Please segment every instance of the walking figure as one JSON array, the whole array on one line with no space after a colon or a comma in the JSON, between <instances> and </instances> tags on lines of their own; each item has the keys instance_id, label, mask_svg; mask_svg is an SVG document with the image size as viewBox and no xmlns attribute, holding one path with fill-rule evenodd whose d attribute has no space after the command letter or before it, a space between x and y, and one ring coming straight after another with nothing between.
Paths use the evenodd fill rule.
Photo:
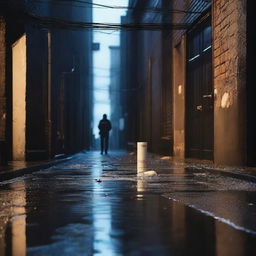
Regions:
<instances>
[{"instance_id":1,"label":"walking figure","mask_svg":"<svg viewBox=\"0 0 256 256\"><path fill-rule=\"evenodd\" d=\"M102 155L104 151L106 155L108 152L109 135L109 131L112 129L111 122L107 119L107 115L105 113L102 120L100 120L98 127L100 131L99 134L100 134L101 144L101 153Z\"/></svg>"}]
</instances>

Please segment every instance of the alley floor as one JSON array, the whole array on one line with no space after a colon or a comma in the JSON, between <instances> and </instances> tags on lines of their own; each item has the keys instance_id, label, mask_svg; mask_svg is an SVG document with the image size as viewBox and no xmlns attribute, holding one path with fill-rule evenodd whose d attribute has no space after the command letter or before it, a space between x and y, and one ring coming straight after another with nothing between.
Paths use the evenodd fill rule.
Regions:
<instances>
[{"instance_id":1,"label":"alley floor","mask_svg":"<svg viewBox=\"0 0 256 256\"><path fill-rule=\"evenodd\" d=\"M0 256L51 255L93 256L101 255L105 256L128 255L132 256L199 255L233 256L256 255L256 183L222 175L198 166L180 165L153 155L149 158L147 169L143 174L136 172L136 155L123 152L112 152L106 156L96 152L80 153L71 160L44 170L25 175L11 180L0 182Z\"/></svg>"}]
</instances>

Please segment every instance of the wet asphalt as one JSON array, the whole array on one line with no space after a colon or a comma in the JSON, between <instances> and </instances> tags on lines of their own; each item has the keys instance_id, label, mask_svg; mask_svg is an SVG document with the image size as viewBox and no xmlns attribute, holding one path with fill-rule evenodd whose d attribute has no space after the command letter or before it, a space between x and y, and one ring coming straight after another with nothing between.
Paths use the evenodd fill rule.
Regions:
<instances>
[{"instance_id":1,"label":"wet asphalt","mask_svg":"<svg viewBox=\"0 0 256 256\"><path fill-rule=\"evenodd\" d=\"M98 151L78 155L70 161L50 168L0 183L0 256L49 255L102 255L106 256L127 255L135 256L146 255L162 256L169 255L207 255L225 256L256 255L256 183L245 181L230 177L223 176L203 168L189 166L183 167L155 156L149 158L147 170L142 174L137 172L135 156L120 152L116 152L106 156L101 156Z\"/></svg>"}]
</instances>

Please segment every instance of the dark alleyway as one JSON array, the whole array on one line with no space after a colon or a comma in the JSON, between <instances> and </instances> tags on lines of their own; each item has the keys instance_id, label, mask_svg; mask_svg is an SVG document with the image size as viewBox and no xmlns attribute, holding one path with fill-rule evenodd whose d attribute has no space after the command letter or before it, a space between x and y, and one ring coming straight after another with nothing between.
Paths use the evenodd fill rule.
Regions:
<instances>
[{"instance_id":1,"label":"dark alleyway","mask_svg":"<svg viewBox=\"0 0 256 256\"><path fill-rule=\"evenodd\" d=\"M219 175L203 169L185 168L154 156L149 160L149 169L144 176L137 176L134 156L119 152L106 156L100 156L98 152L93 152L78 155L75 159L60 165L28 175L1 183L0 188L0 255L11 255L15 256L32 255L100 255L108 256L121 255L194 255L255 255L256 227L255 219L256 209L255 200L256 192L256 184Z\"/></svg>"},{"instance_id":2,"label":"dark alleyway","mask_svg":"<svg viewBox=\"0 0 256 256\"><path fill-rule=\"evenodd\" d=\"M96 0L58 0L3 0L0 7L0 256L50 255L101 255L105 256L126 255L136 256L195 255L237 256L256 255L256 140L255 97L256 93L255 58L255 16L252 0L120 0L116 1ZM146 170L142 173L137 171L136 154L118 151L104 157L98 152L91 152L105 135L108 141L110 150L121 149L138 152L138 166L145 163L143 156L149 154ZM104 112L112 124L110 134L98 131L98 124Z\"/></svg>"}]
</instances>

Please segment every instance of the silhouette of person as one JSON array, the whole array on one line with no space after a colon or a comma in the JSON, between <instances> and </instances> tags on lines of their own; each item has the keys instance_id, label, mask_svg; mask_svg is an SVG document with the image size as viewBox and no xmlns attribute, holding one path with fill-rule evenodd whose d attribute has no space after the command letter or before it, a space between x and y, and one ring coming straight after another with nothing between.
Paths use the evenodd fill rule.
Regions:
<instances>
[{"instance_id":1,"label":"silhouette of person","mask_svg":"<svg viewBox=\"0 0 256 256\"><path fill-rule=\"evenodd\" d=\"M99 130L101 131L99 132L101 141L101 153L102 155L104 151L106 155L108 152L109 134L109 132L112 128L111 122L107 119L107 115L105 114L104 113L102 121L101 119L98 126Z\"/></svg>"}]
</instances>

